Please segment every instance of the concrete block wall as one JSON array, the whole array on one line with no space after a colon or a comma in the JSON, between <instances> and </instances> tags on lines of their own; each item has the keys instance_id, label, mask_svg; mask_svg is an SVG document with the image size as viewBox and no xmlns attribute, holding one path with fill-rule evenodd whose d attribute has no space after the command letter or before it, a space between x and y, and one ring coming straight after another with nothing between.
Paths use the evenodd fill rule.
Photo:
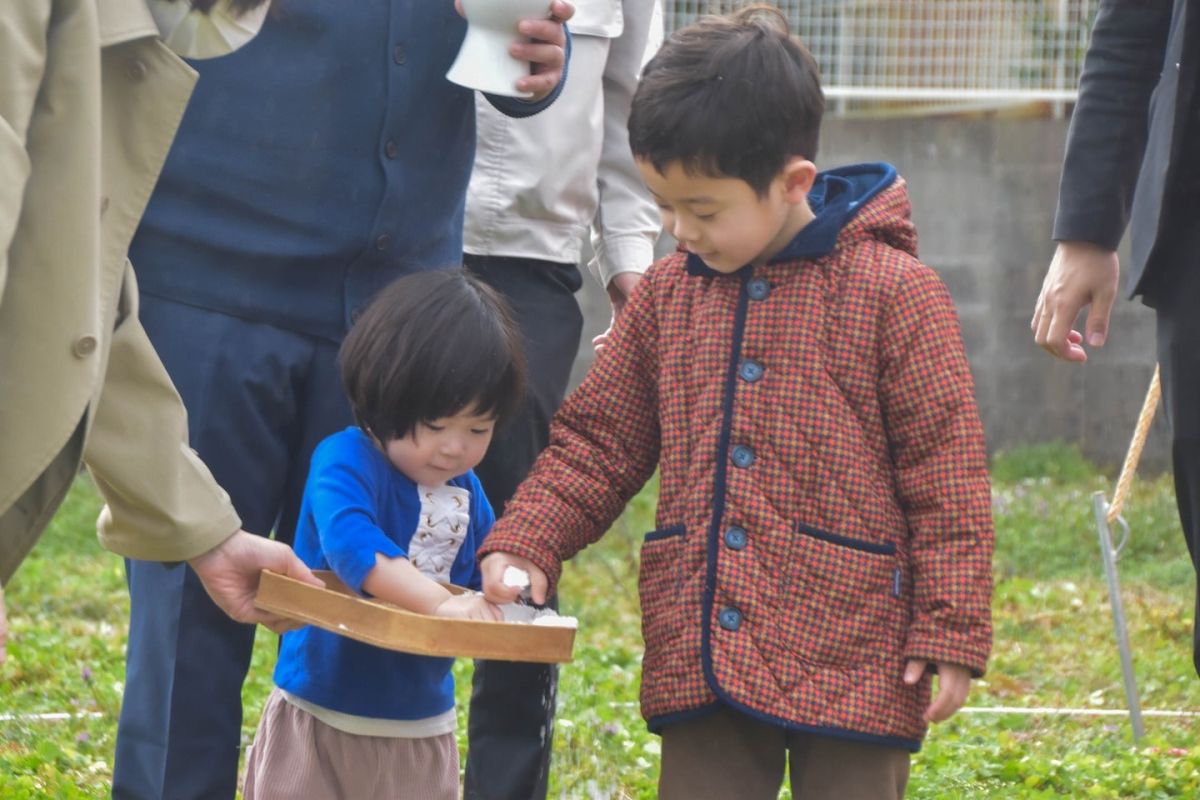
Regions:
<instances>
[{"instance_id":1,"label":"concrete block wall","mask_svg":"<svg viewBox=\"0 0 1200 800\"><path fill-rule=\"evenodd\" d=\"M1111 321L1109 343L1082 366L1058 362L1035 346L1028 326L1054 246L1050 239L1067 120L970 120L947 118L827 121L822 132L820 167L876 160L892 162L908 183L919 237L920 257L943 276L957 304L990 450L1006 450L1023 444L1058 440L1078 443L1087 457L1115 470L1121 463L1155 363L1153 313L1136 302L1118 299ZM580 297L587 325L573 380L581 379L591 359L590 338L608 324L607 298L589 278ZM1143 459L1146 470L1162 470L1170 461L1167 428L1160 408Z\"/></svg>"}]
</instances>

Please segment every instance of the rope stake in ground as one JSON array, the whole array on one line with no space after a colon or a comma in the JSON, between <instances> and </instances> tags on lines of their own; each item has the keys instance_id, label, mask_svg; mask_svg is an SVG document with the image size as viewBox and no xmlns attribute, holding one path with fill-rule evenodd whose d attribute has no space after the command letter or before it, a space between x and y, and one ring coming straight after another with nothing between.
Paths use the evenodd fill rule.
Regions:
<instances>
[{"instance_id":1,"label":"rope stake in ground","mask_svg":"<svg viewBox=\"0 0 1200 800\"><path fill-rule=\"evenodd\" d=\"M1139 741L1145 733L1133 666L1116 562L1129 540L1130 529L1121 512L1133 480L1158 403L1161 390L1159 369L1156 365L1114 492L1112 504L1107 503L1103 492L1097 492L1092 496L1102 559L1106 576L1131 724L1135 742ZM1113 548L1110 524L1115 522L1121 526L1123 535L1119 544Z\"/></svg>"}]
</instances>

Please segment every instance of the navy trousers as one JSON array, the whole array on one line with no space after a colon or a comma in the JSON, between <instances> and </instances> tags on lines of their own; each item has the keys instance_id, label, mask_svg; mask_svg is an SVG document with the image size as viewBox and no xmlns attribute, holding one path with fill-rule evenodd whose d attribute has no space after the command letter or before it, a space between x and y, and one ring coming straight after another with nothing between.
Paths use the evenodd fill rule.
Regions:
<instances>
[{"instance_id":1,"label":"navy trousers","mask_svg":"<svg viewBox=\"0 0 1200 800\"><path fill-rule=\"evenodd\" d=\"M352 423L336 368L335 343L144 295L140 318L188 408L191 443L231 497L247 531L291 542L312 449L323 437ZM190 566L128 561L127 574L132 605L124 698L119 719L112 796L124 800L234 798L242 725L241 691L251 654L256 627L233 622L212 603Z\"/></svg>"},{"instance_id":2,"label":"navy trousers","mask_svg":"<svg viewBox=\"0 0 1200 800\"><path fill-rule=\"evenodd\" d=\"M476 471L498 515L548 441L549 421L562 402L582 331L582 316L574 296L583 281L576 265L525 259L464 255L464 266L508 299L520 327L529 368L529 382L524 411L498 434ZM545 800L553 735L557 670L553 665L478 660L475 665L468 726L468 755L466 761L464 795L467 800Z\"/></svg>"}]
</instances>

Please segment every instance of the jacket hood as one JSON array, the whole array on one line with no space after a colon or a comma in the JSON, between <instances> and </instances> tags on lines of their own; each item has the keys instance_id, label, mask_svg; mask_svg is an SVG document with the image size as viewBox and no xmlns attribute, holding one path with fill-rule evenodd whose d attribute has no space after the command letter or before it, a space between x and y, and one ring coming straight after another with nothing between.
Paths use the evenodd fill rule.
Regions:
<instances>
[{"instance_id":1,"label":"jacket hood","mask_svg":"<svg viewBox=\"0 0 1200 800\"><path fill-rule=\"evenodd\" d=\"M891 164L879 162L844 166L819 173L807 199L815 217L785 248L772 259L772 263L802 259L815 259L827 255L837 247L866 239L875 239L916 256L916 234L905 184Z\"/></svg>"},{"instance_id":2,"label":"jacket hood","mask_svg":"<svg viewBox=\"0 0 1200 800\"><path fill-rule=\"evenodd\" d=\"M827 255L835 249L868 239L873 239L917 257L917 239L905 182L890 163L876 162L843 166L818 173L808 199L815 218L781 251L772 258L769 263L817 259ZM712 270L696 255L688 253L687 269L690 274L714 276L720 274Z\"/></svg>"}]
</instances>

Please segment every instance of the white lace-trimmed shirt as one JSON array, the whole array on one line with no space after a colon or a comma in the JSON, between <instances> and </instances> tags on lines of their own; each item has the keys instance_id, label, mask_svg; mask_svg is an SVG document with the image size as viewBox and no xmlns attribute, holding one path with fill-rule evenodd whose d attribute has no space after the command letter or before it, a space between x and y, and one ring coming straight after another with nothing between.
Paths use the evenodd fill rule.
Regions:
<instances>
[{"instance_id":1,"label":"white lace-trimmed shirt","mask_svg":"<svg viewBox=\"0 0 1200 800\"><path fill-rule=\"evenodd\" d=\"M434 580L441 582L449 582L451 565L454 563L468 530L470 494L464 489L449 485L432 487L418 486L421 506L418 526L409 544L409 560L421 573Z\"/></svg>"}]
</instances>

